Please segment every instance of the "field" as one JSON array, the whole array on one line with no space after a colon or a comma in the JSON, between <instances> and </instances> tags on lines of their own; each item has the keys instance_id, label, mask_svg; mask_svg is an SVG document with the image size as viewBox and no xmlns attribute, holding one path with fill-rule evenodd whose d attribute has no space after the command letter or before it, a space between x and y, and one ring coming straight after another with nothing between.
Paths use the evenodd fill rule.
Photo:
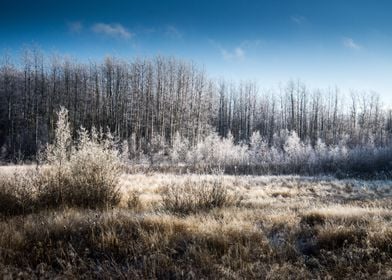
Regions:
<instances>
[{"instance_id":1,"label":"field","mask_svg":"<svg viewBox=\"0 0 392 280\"><path fill-rule=\"evenodd\" d=\"M261 176L191 175L153 174L122 174L120 181L121 200L117 206L100 209L89 209L63 206L50 209L43 209L15 215L2 215L0 223L0 276L5 279L22 278L56 278L181 279L300 279L392 279L392 181L337 180L329 177ZM0 171L2 175L14 173L15 167L2 167Z\"/></svg>"}]
</instances>

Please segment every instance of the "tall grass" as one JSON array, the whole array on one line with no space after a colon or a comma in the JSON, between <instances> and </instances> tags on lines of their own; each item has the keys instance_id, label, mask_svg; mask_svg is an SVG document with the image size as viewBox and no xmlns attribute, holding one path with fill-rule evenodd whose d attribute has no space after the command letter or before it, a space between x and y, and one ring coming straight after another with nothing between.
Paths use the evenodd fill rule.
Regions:
<instances>
[{"instance_id":1,"label":"tall grass","mask_svg":"<svg viewBox=\"0 0 392 280\"><path fill-rule=\"evenodd\" d=\"M203 211L207 211L216 208L228 207L239 204L241 199L237 194L229 193L227 189L219 179L212 181L202 180L196 181L188 180L180 184L175 183L163 188L162 195L162 199L164 208L169 211L177 214L186 215L191 213L195 213Z\"/></svg>"},{"instance_id":2,"label":"tall grass","mask_svg":"<svg viewBox=\"0 0 392 280\"><path fill-rule=\"evenodd\" d=\"M391 279L392 255L392 218L390 182L380 182L373 186L367 181L351 181L352 188L346 188L346 182L326 178L315 181L309 178L289 177L202 176L190 175L176 176L164 174L155 174L148 176L140 174L122 176L123 195L129 198L127 207L116 206L112 209L84 209L76 208L54 209L26 215L0 219L0 279L216 279ZM186 202L174 211L162 211L162 204L151 204L152 199L160 203L165 195L161 189L169 184L170 197ZM244 197L240 204L232 204L231 200L213 199L230 197L234 191L240 192ZM194 193L192 197L181 188L184 184ZM214 201L226 201L221 204Z\"/></svg>"},{"instance_id":3,"label":"tall grass","mask_svg":"<svg viewBox=\"0 0 392 280\"><path fill-rule=\"evenodd\" d=\"M17 215L31 212L33 210L35 203L34 195L35 191L35 187L33 183L35 175L33 172L18 172L20 173L5 174L1 177L0 182L0 214L9 215Z\"/></svg>"}]
</instances>

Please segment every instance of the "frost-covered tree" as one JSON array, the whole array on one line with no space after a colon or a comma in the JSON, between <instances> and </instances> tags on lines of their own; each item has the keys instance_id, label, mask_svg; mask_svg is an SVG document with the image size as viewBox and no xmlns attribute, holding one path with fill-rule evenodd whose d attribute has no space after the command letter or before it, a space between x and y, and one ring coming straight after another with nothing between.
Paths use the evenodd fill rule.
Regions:
<instances>
[{"instance_id":1,"label":"frost-covered tree","mask_svg":"<svg viewBox=\"0 0 392 280\"><path fill-rule=\"evenodd\" d=\"M52 144L48 144L45 152L44 159L51 164L56 164L61 165L68 160L71 153L71 146L72 142L68 111L65 107L61 107L57 114L57 122L56 124L54 140Z\"/></svg>"}]
</instances>

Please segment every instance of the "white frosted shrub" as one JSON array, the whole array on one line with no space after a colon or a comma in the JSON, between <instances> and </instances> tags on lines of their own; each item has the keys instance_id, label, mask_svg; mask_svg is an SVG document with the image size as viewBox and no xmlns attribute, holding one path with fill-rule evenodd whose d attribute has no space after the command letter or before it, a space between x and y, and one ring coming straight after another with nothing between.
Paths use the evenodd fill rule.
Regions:
<instances>
[{"instance_id":1,"label":"white frosted shrub","mask_svg":"<svg viewBox=\"0 0 392 280\"><path fill-rule=\"evenodd\" d=\"M188 163L197 167L200 166L206 166L207 168L215 162L216 164L217 144L219 141L219 136L215 133L210 133L205 139L201 141L188 153L187 158Z\"/></svg>"},{"instance_id":2,"label":"white frosted shrub","mask_svg":"<svg viewBox=\"0 0 392 280\"><path fill-rule=\"evenodd\" d=\"M297 165L304 162L302 161L305 160L306 151L305 146L301 141L296 132L292 131L286 141L283 148L287 156L287 162L296 165Z\"/></svg>"},{"instance_id":3,"label":"white frosted shrub","mask_svg":"<svg viewBox=\"0 0 392 280\"><path fill-rule=\"evenodd\" d=\"M119 197L117 186L119 178L121 174L121 162L119 153L114 147L113 139L109 133L102 137L95 137L93 133L90 137L85 130L81 130L78 143L75 150L72 154L70 160L70 172L72 180L72 188L76 188L76 195L75 200L79 200L83 197L87 200L81 204L92 206L97 205L102 206L115 204Z\"/></svg>"},{"instance_id":4,"label":"white frosted shrub","mask_svg":"<svg viewBox=\"0 0 392 280\"><path fill-rule=\"evenodd\" d=\"M113 205L119 202L118 183L119 177L121 173L121 158L111 134L107 134L99 133L93 128L90 134L83 128L79 129L78 138L75 145L70 145L70 129L60 129L64 127L69 128L67 113L66 109L61 109L58 115L58 119L54 144L48 146L46 151L47 167L42 169L39 177L41 188L39 195L39 200L41 204L49 207L61 204L71 206L94 208Z\"/></svg>"},{"instance_id":5,"label":"white frosted shrub","mask_svg":"<svg viewBox=\"0 0 392 280\"><path fill-rule=\"evenodd\" d=\"M270 161L271 156L270 155L270 150L268 146L268 144L261 136L258 130L257 132L253 132L253 133L250 139L249 156L249 160L251 164L255 165L259 165L264 164Z\"/></svg>"},{"instance_id":6,"label":"white frosted shrub","mask_svg":"<svg viewBox=\"0 0 392 280\"><path fill-rule=\"evenodd\" d=\"M231 133L229 133L228 137L221 139L217 144L216 150L218 151L217 158L218 162L222 165L242 165L248 163L248 155L247 150L248 150L247 146L242 144L236 145L234 143L234 139Z\"/></svg>"},{"instance_id":7,"label":"white frosted shrub","mask_svg":"<svg viewBox=\"0 0 392 280\"><path fill-rule=\"evenodd\" d=\"M228 138L221 138L214 132L208 135L205 139L197 144L188 154L188 163L193 164L197 166L216 167L221 168L226 166L248 164L248 149L246 145L235 145L233 137L229 132Z\"/></svg>"},{"instance_id":8,"label":"white frosted shrub","mask_svg":"<svg viewBox=\"0 0 392 280\"><path fill-rule=\"evenodd\" d=\"M170 158L172 162L177 164L185 162L187 158L187 155L189 147L189 142L187 139L180 136L179 132L176 132L172 145L173 146L171 150L170 151Z\"/></svg>"}]
</instances>

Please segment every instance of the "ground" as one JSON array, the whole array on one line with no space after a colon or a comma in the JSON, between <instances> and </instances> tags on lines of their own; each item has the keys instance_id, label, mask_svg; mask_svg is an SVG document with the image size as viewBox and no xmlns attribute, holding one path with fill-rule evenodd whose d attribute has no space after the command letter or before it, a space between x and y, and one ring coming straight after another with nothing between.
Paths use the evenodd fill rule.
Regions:
<instances>
[{"instance_id":1,"label":"ground","mask_svg":"<svg viewBox=\"0 0 392 280\"><path fill-rule=\"evenodd\" d=\"M339 180L327 177L265 176L187 175L153 174L123 174L120 181L122 198L118 207L96 210L68 208L42 211L33 214L2 217L0 223L0 275L4 278L76 277L89 278L109 278L132 279L136 278L161 279L350 279L392 279L392 181ZM164 194L178 187L182 193L181 185L198 186L207 185L216 183L226 191L225 195L233 198L230 202L185 212L168 207ZM2 168L2 172L12 172L10 167Z\"/></svg>"}]
</instances>

